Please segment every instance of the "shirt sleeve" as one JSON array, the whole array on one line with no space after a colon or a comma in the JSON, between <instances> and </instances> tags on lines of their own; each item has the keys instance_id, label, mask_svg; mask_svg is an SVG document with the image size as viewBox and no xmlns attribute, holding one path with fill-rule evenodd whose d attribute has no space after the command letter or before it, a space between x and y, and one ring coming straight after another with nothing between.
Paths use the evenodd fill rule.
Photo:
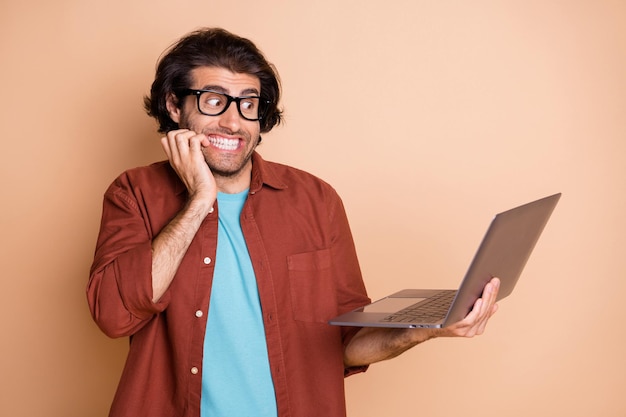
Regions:
<instances>
[{"instance_id":1,"label":"shirt sleeve","mask_svg":"<svg viewBox=\"0 0 626 417\"><path fill-rule=\"evenodd\" d=\"M364 284L352 235L345 209L339 196L337 194L330 212L334 231L333 236L332 250L335 260L334 264L336 269L335 274L338 280L337 286L338 292L338 307L339 315L371 303ZM342 342L344 350L360 328L344 326L342 330ZM344 369L344 377L366 371L369 366L359 366Z\"/></svg>"},{"instance_id":2,"label":"shirt sleeve","mask_svg":"<svg viewBox=\"0 0 626 417\"><path fill-rule=\"evenodd\" d=\"M154 315L164 310L169 301L169 291L156 303L152 303L152 232L145 218L145 212L134 195L127 176L122 174L107 190L104 197L101 226L97 242L94 260L90 272L90 277L87 289L87 297L92 316L104 333L111 337L120 337L132 335L145 325Z\"/></svg>"}]
</instances>

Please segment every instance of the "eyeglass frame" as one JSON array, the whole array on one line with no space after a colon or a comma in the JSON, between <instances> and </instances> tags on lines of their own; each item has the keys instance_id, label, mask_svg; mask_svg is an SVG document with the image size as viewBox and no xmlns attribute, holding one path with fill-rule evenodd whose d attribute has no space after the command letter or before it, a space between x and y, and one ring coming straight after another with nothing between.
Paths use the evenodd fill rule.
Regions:
<instances>
[{"instance_id":1,"label":"eyeglass frame","mask_svg":"<svg viewBox=\"0 0 626 417\"><path fill-rule=\"evenodd\" d=\"M268 105L272 103L272 101L256 95L250 95L234 97L222 92L209 89L192 89L188 88L179 91L177 95L180 97L185 97L193 94L196 98L197 109L200 113L207 116L218 116L225 113L229 108L232 102L236 102L236 107L239 114L242 118L248 121L258 121L262 120ZM226 97L227 102L223 109L219 113L213 114L209 114L202 111L200 105L200 96L204 93L214 93ZM241 100L250 99L259 99L258 119L250 119L243 114L240 107Z\"/></svg>"}]
</instances>

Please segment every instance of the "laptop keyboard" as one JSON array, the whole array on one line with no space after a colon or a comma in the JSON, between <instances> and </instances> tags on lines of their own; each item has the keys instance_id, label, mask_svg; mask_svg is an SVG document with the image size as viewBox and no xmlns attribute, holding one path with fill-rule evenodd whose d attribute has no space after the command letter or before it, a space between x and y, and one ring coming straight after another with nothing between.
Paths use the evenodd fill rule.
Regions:
<instances>
[{"instance_id":1,"label":"laptop keyboard","mask_svg":"<svg viewBox=\"0 0 626 417\"><path fill-rule=\"evenodd\" d=\"M380 321L387 322L435 322L441 320L445 317L458 290L444 290L425 301L420 302L403 309L384 318Z\"/></svg>"}]
</instances>

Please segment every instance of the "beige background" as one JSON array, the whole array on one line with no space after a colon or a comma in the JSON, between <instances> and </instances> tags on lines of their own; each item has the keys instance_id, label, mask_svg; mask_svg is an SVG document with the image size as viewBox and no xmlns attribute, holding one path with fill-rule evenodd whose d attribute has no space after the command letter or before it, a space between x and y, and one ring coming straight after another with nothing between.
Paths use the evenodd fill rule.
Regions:
<instances>
[{"instance_id":1,"label":"beige background","mask_svg":"<svg viewBox=\"0 0 626 417\"><path fill-rule=\"evenodd\" d=\"M221 26L253 39L277 66L282 76L287 123L266 136L261 151L266 158L301 167L333 183L344 199L350 217L366 281L373 299L405 286L454 287L461 278L493 213L560 190L564 194L512 297L503 301L485 336L469 340L435 340L346 381L350 416L626 416L625 294L626 252L626 1L307 1L32 1L1 0L0 7L1 174L3 202L1 210L0 416L106 416L125 356L128 340L111 340L101 334L89 316L84 291L98 227L103 190L122 170L163 158L154 123L142 113L141 101L151 82L156 59L165 47L189 30L208 25Z\"/></svg>"}]
</instances>

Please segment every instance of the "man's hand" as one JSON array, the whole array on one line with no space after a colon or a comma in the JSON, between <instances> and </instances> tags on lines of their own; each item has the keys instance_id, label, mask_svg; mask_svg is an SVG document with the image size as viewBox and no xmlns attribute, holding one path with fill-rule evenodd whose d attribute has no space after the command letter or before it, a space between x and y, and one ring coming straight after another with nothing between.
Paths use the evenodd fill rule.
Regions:
<instances>
[{"instance_id":1,"label":"man's hand","mask_svg":"<svg viewBox=\"0 0 626 417\"><path fill-rule=\"evenodd\" d=\"M217 193L217 188L215 179L207 164L202 151L202 146L208 146L208 141L206 136L187 129L181 129L168 132L166 136L161 139L162 146L169 160L171 165L185 185L189 193L190 199L204 199L212 204L215 200Z\"/></svg>"},{"instance_id":2,"label":"man's hand","mask_svg":"<svg viewBox=\"0 0 626 417\"><path fill-rule=\"evenodd\" d=\"M472 337L484 333L489 318L497 311L498 307L496 300L500 284L499 278L493 278L485 287L481 298L476 301L470 313L462 320L454 324L438 330L436 337Z\"/></svg>"},{"instance_id":3,"label":"man's hand","mask_svg":"<svg viewBox=\"0 0 626 417\"><path fill-rule=\"evenodd\" d=\"M496 300L500 284L499 278L493 278L484 288L482 297L476 301L471 311L463 320L444 328L391 329L368 327L362 328L353 338L344 351L344 366L361 366L393 358L418 344L436 337L471 337L484 333L488 321L498 308Z\"/></svg>"}]
</instances>

